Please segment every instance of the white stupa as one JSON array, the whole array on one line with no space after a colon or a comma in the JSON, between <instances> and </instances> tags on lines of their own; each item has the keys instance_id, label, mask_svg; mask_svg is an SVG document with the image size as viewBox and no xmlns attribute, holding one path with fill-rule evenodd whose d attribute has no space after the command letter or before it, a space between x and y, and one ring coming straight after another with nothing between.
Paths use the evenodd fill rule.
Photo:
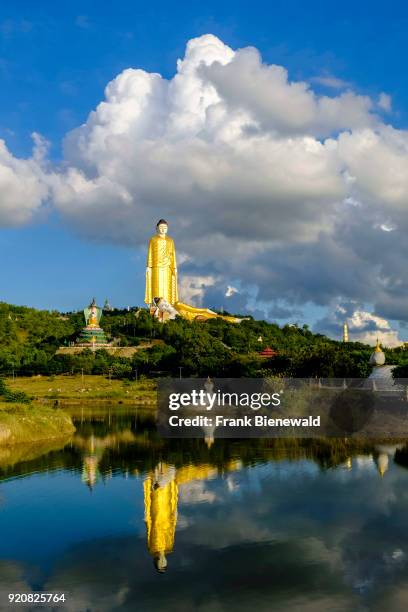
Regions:
<instances>
[{"instance_id":1,"label":"white stupa","mask_svg":"<svg viewBox=\"0 0 408 612\"><path fill-rule=\"evenodd\" d=\"M385 363L385 355L380 346L378 339L377 338L377 343L373 353L372 354L370 358L370 364L374 366L383 366Z\"/></svg>"}]
</instances>

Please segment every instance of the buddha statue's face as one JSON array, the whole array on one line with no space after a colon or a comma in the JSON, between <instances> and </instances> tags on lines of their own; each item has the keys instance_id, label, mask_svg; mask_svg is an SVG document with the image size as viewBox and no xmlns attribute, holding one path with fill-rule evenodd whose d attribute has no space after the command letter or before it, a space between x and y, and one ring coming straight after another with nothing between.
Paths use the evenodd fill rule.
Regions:
<instances>
[{"instance_id":1,"label":"buddha statue's face","mask_svg":"<svg viewBox=\"0 0 408 612\"><path fill-rule=\"evenodd\" d=\"M167 234L168 228L167 224L162 223L157 226L157 232L159 236L163 237Z\"/></svg>"},{"instance_id":2,"label":"buddha statue's face","mask_svg":"<svg viewBox=\"0 0 408 612\"><path fill-rule=\"evenodd\" d=\"M160 573L164 573L167 569L167 560L163 552L161 552L156 556L154 560L154 564L156 568Z\"/></svg>"}]
</instances>

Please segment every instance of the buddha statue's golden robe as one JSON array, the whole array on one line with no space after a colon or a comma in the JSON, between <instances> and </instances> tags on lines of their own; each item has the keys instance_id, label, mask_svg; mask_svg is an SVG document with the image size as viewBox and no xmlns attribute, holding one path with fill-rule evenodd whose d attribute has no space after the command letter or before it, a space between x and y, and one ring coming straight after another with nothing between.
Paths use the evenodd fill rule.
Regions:
<instances>
[{"instance_id":1,"label":"buddha statue's golden robe","mask_svg":"<svg viewBox=\"0 0 408 612\"><path fill-rule=\"evenodd\" d=\"M174 478L164 484L159 484L156 479L154 473L144 481L144 491L145 519L147 531L147 546L149 551L153 557L159 554L165 554L169 553L173 550L175 531L177 519L177 506L178 488ZM167 466L164 466L164 470L167 471Z\"/></svg>"},{"instance_id":2,"label":"buddha statue's golden robe","mask_svg":"<svg viewBox=\"0 0 408 612\"><path fill-rule=\"evenodd\" d=\"M173 239L166 235L157 234L150 239L148 249L146 272L145 303L155 307L160 299L170 305L182 317L190 321L204 321L214 318L221 318L232 323L239 323L242 319L230 316L219 315L209 309L196 307L178 301L178 284L176 258L176 252ZM162 321L166 320L163 314Z\"/></svg>"},{"instance_id":3,"label":"buddha statue's golden robe","mask_svg":"<svg viewBox=\"0 0 408 612\"><path fill-rule=\"evenodd\" d=\"M172 552L174 545L177 518L178 488L193 481L202 480L208 480L214 478L220 473L220 469L210 464L192 465L186 465L175 470L173 466L163 463L148 475L143 484L144 494L145 519L147 531L147 546L150 553L153 557ZM227 463L221 471L226 472L242 469L242 463L236 459Z\"/></svg>"},{"instance_id":4,"label":"buddha statue's golden robe","mask_svg":"<svg viewBox=\"0 0 408 612\"><path fill-rule=\"evenodd\" d=\"M88 326L92 326L94 327L98 326L98 322L96 310L92 309L91 308L90 316L88 322Z\"/></svg>"},{"instance_id":5,"label":"buddha statue's golden robe","mask_svg":"<svg viewBox=\"0 0 408 612\"><path fill-rule=\"evenodd\" d=\"M167 302L172 305L178 301L177 278L176 252L173 239L167 236L154 235L150 240L148 249L146 279L145 303L152 304L155 298L162 298Z\"/></svg>"},{"instance_id":6,"label":"buddha statue's golden robe","mask_svg":"<svg viewBox=\"0 0 408 612\"><path fill-rule=\"evenodd\" d=\"M232 323L237 323L241 322L241 319L232 316L222 315L216 313L206 308L195 307L181 302L177 302L174 306L178 313L185 319L192 321L194 320L199 321L205 321L209 319L218 318L225 320Z\"/></svg>"}]
</instances>

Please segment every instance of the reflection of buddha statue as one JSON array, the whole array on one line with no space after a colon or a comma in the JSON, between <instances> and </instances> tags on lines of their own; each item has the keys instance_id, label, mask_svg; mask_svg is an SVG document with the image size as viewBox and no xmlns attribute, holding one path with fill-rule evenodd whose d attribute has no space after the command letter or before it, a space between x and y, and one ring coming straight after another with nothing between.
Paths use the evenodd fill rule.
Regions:
<instances>
[{"instance_id":1,"label":"reflection of buddha statue","mask_svg":"<svg viewBox=\"0 0 408 612\"><path fill-rule=\"evenodd\" d=\"M145 479L144 485L145 517L147 529L147 544L149 552L153 557L155 566L158 571L163 572L167 569L167 562L166 555L173 551L175 530L177 518L177 486L175 480L175 468L161 463L160 467L155 469L152 475Z\"/></svg>"},{"instance_id":2,"label":"reflection of buddha statue","mask_svg":"<svg viewBox=\"0 0 408 612\"><path fill-rule=\"evenodd\" d=\"M161 574L167 570L167 554L173 552L177 519L178 487L199 480L209 480L219 475L219 470L210 464L192 465L187 465L177 469L173 466L161 463L149 475L144 482L145 519L147 530L147 546L150 553L153 557L155 567ZM243 467L240 461L229 461L222 471L230 471L239 470Z\"/></svg>"},{"instance_id":3,"label":"reflection of buddha statue","mask_svg":"<svg viewBox=\"0 0 408 612\"><path fill-rule=\"evenodd\" d=\"M230 322L238 323L242 320L235 317L219 315L207 308L198 308L178 301L176 253L173 239L167 236L168 226L166 220L160 219L156 226L157 234L150 239L148 249L146 274L145 302L151 306L151 312L162 322L175 318L177 314L188 320L204 321L213 318L222 318Z\"/></svg>"}]
</instances>

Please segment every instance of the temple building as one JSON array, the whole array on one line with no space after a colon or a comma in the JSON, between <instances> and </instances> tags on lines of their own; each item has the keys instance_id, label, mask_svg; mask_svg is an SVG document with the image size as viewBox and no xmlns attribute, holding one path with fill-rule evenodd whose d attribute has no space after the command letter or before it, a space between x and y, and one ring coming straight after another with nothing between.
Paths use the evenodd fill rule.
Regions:
<instances>
[{"instance_id":1,"label":"temple building","mask_svg":"<svg viewBox=\"0 0 408 612\"><path fill-rule=\"evenodd\" d=\"M113 308L109 302L108 299L106 299L104 305L103 310L108 311L113 311Z\"/></svg>"},{"instance_id":2,"label":"temple building","mask_svg":"<svg viewBox=\"0 0 408 612\"><path fill-rule=\"evenodd\" d=\"M259 355L263 358L268 359L273 357L277 355L277 351L274 350L268 346L261 351L260 351Z\"/></svg>"},{"instance_id":3,"label":"temple building","mask_svg":"<svg viewBox=\"0 0 408 612\"><path fill-rule=\"evenodd\" d=\"M102 308L98 307L94 298L90 305L83 310L86 325L81 331L77 341L77 346L83 347L98 348L106 346L109 344L103 330L99 324L103 312Z\"/></svg>"}]
</instances>

